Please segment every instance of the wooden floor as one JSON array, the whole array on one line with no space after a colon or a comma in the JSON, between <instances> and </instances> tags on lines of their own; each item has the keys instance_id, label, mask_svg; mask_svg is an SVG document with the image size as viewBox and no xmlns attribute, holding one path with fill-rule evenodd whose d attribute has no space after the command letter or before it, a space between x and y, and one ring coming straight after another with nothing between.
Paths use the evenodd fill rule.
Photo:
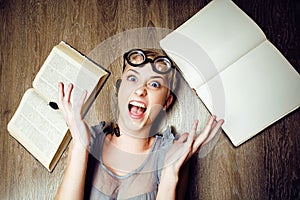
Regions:
<instances>
[{"instance_id":1,"label":"wooden floor","mask_svg":"<svg viewBox=\"0 0 300 200\"><path fill-rule=\"evenodd\" d=\"M52 199L61 180L66 161L66 152L51 174L38 162L15 140L8 133L6 126L16 109L25 90L30 87L37 72L52 48L62 40L67 42L82 52L88 54L99 44L117 34L137 28L153 27L169 29L174 29L188 19L209 2L204 0L184 1L148 0L144 1L132 0L113 1L97 0L85 0L80 1L72 0L49 0L43 1L35 0L1 0L0 5L0 98L1 117L0 126L0 199ZM220 134L212 149L208 148L192 158L190 165L190 171L186 199L300 199L300 110L298 109L269 127L260 134L238 148L234 148L225 134ZM256 21L270 40L286 57L299 73L300 69L300 2L296 0L238 0L233 1ZM180 131L189 127L193 117L199 117L203 123L207 118L207 113L189 88L184 84L186 94L177 104L177 110L184 111L173 115L174 126ZM111 98L111 88L121 69L117 66L109 66L113 73L110 81L102 91L90 115L100 120L102 116L110 117L108 107L104 102L109 102ZM107 47L107 52L118 51L120 46L130 43L132 41L120 41ZM196 108L200 110L192 116L182 114L187 110ZM160 33L153 31L148 38L152 38L151 34L159 37ZM182 106L185 101L190 102L187 107Z\"/></svg>"}]
</instances>

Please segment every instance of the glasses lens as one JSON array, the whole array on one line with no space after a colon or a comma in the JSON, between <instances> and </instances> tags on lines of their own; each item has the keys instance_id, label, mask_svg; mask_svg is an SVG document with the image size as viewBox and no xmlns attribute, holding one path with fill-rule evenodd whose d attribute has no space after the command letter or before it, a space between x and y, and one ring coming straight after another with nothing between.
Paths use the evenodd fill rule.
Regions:
<instances>
[{"instance_id":1,"label":"glasses lens","mask_svg":"<svg viewBox=\"0 0 300 200\"><path fill-rule=\"evenodd\" d=\"M158 71L164 73L168 72L171 68L172 64L171 64L170 60L169 60L166 58L159 58L155 60L155 66Z\"/></svg>"},{"instance_id":2,"label":"glasses lens","mask_svg":"<svg viewBox=\"0 0 300 200\"><path fill-rule=\"evenodd\" d=\"M131 52L128 55L128 61L132 64L137 64L135 65L142 64L144 62L146 58L145 57L144 53L141 51L136 50Z\"/></svg>"}]
</instances>

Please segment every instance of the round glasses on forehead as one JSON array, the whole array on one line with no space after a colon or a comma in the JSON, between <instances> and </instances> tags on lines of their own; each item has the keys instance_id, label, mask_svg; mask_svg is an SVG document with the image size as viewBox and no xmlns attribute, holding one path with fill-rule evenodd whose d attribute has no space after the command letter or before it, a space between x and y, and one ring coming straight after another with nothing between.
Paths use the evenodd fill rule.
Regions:
<instances>
[{"instance_id":1,"label":"round glasses on forehead","mask_svg":"<svg viewBox=\"0 0 300 200\"><path fill-rule=\"evenodd\" d=\"M153 59L147 58L146 54L143 50L139 49L132 49L124 54L124 59L123 72L125 68L125 60L130 65L134 67L142 67L146 64L151 62L152 66L153 71L154 71L160 74L165 74L169 73L172 68L176 68L173 65L171 60L166 56L160 56L156 57Z\"/></svg>"}]
</instances>

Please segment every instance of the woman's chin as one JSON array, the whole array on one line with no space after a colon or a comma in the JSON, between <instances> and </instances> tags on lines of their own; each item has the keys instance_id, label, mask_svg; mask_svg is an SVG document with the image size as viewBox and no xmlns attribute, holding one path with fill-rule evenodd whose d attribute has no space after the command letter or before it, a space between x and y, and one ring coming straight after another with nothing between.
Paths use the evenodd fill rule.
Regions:
<instances>
[{"instance_id":1,"label":"woman's chin","mask_svg":"<svg viewBox=\"0 0 300 200\"><path fill-rule=\"evenodd\" d=\"M150 122L149 118L141 117L143 118L137 118L125 117L127 118L122 120L122 118L118 121L118 125L122 131L126 134L131 135L142 135L143 131L143 130L150 130L151 126L151 122ZM147 131L146 131L148 135L150 133Z\"/></svg>"}]
</instances>

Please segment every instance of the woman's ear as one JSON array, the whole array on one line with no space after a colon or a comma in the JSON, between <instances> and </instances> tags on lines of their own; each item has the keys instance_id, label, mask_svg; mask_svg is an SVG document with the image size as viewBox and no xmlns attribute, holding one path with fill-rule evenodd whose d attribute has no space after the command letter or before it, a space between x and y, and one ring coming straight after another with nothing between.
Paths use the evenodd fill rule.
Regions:
<instances>
[{"instance_id":1,"label":"woman's ear","mask_svg":"<svg viewBox=\"0 0 300 200\"><path fill-rule=\"evenodd\" d=\"M167 110L172 103L173 103L174 97L172 93L171 93L166 100L165 104L163 109L166 110Z\"/></svg>"}]
</instances>

